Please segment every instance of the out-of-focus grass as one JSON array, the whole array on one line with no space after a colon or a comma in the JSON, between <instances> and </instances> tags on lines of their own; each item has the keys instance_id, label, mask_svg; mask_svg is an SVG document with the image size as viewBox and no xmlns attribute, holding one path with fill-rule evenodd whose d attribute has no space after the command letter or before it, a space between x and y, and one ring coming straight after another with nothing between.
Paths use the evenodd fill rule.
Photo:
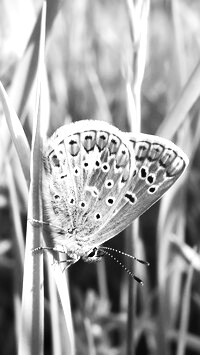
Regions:
<instances>
[{"instance_id":1,"label":"out-of-focus grass","mask_svg":"<svg viewBox=\"0 0 200 355\"><path fill-rule=\"evenodd\" d=\"M152 0L148 27L146 68L142 85L141 110L141 127L143 132L152 134L158 132L171 138L192 158L192 163L181 182L169 191L159 204L150 209L140 220L141 234L147 260L151 263L148 272L148 287L144 287L140 292L134 317L134 327L132 331L135 345L135 354L198 354L200 347L200 296L198 260L198 249L195 253L194 272L190 271L193 247L199 244L199 230L200 196L198 188L200 181L199 140L200 135L198 86L197 77L193 77L193 85L187 85L187 91L182 91L193 71L199 62L200 54L199 32L200 28L200 5L198 0L188 1L180 0L164 2ZM76 0L72 2L68 0L63 3L57 15L59 2L46 1L50 11L46 13L48 22L46 59L50 101L50 121L44 120L50 134L59 126L69 121L89 118L100 119L112 122L121 129L127 130L129 126L127 106L127 67L130 63L133 49L126 5L124 1ZM125 354L127 325L127 303L128 288L127 275L109 259L102 266L90 265L78 263L69 269L69 280L77 354ZM14 329L14 324L18 325L19 289L19 282L15 270L21 267L23 253L18 252L19 241L17 237L23 231L25 236L26 204L25 181L20 178L19 166L5 132L4 118L1 113L0 124L0 244L1 248L0 255L0 342L2 355L15 354L18 340L18 330ZM14 26L9 26L11 39L17 23L22 23L21 11L14 13L12 2L6 2L7 13L0 12L2 29L1 40L6 50L6 57L2 56L0 63L0 78L6 86L16 110L25 123L24 128L30 143L35 93L31 94L37 66L37 54L31 65L29 61L31 57L28 46L24 56L22 52L31 36L31 28L23 26L26 36L12 46L6 31L12 13ZM54 285L50 284L48 293L45 286L45 332L44 352L49 355L52 351L51 340L56 325L57 334L54 340L53 354L57 354L66 351L67 344L63 324L63 315L57 302ZM26 20L37 18L42 4L31 2L30 12L26 11ZM109 242L112 247L123 250L125 241L122 234ZM179 100L182 92L187 94L187 99ZM14 6L21 6L26 0L22 0ZM138 267L137 272L142 274L142 268ZM22 226L18 225L21 216ZM133 84L136 77L131 77ZM179 111L172 111L175 106ZM180 124L176 124L176 116ZM52 313L56 312L55 320Z\"/></svg>"}]
</instances>

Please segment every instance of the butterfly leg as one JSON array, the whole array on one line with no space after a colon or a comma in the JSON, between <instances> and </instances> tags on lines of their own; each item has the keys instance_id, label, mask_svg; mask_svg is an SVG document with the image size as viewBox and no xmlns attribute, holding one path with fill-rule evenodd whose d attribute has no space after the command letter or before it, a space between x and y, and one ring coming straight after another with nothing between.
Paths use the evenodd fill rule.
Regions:
<instances>
[{"instance_id":1,"label":"butterfly leg","mask_svg":"<svg viewBox=\"0 0 200 355\"><path fill-rule=\"evenodd\" d=\"M66 255L66 252L61 250L59 250L55 247L45 247L41 246L39 247L38 247L32 250L33 253L41 252L41 251L43 252L45 250L54 251L52 252L62 253ZM66 264L66 265L62 271L64 272L68 267L75 263L75 260L74 259L69 257L70 256L67 256L67 260L57 260L54 258L53 264L57 263L60 264L65 262Z\"/></svg>"},{"instance_id":2,"label":"butterfly leg","mask_svg":"<svg viewBox=\"0 0 200 355\"><path fill-rule=\"evenodd\" d=\"M55 248L51 247L45 247L41 246L36 248L35 248L31 251L34 253L41 251L48 250L55 251L59 251Z\"/></svg>"},{"instance_id":3,"label":"butterfly leg","mask_svg":"<svg viewBox=\"0 0 200 355\"><path fill-rule=\"evenodd\" d=\"M54 228L57 228L58 230L63 232L66 233L66 230L57 225L53 224L49 222L44 221L35 219L34 218L32 219L28 218L28 221L35 227L45 226L44 225Z\"/></svg>"}]
</instances>

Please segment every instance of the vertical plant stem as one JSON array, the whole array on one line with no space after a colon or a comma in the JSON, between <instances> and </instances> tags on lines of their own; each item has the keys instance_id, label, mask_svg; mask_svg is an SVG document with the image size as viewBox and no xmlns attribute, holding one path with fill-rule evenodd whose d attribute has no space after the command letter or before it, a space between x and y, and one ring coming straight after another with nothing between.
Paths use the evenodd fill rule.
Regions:
<instances>
[{"instance_id":1,"label":"vertical plant stem","mask_svg":"<svg viewBox=\"0 0 200 355\"><path fill-rule=\"evenodd\" d=\"M29 193L28 214L25 257L22 302L22 310L20 336L18 352L19 355L43 355L44 331L44 299L43 276L43 253L34 254L33 250L41 245L41 233L39 228L34 228L30 220L36 219L41 220L41 198L40 194L41 180L41 172L42 158L41 154L43 145L41 127L41 118L43 110L42 103L42 81L44 70L45 31L46 15L46 3L45 1L42 10L40 39L39 43L38 74L38 82L36 100L36 106L35 115L33 123L32 146L30 168L30 175L31 179Z\"/></svg>"},{"instance_id":2,"label":"vertical plant stem","mask_svg":"<svg viewBox=\"0 0 200 355\"><path fill-rule=\"evenodd\" d=\"M67 278L67 274L63 272L60 265L57 263L54 264L56 265L52 265L53 273L54 271L54 276L57 287L58 292L62 306L66 324L65 340L67 353L69 355L74 355L75 353L75 343L73 327L72 318L70 299L69 292L68 282Z\"/></svg>"},{"instance_id":3,"label":"vertical plant stem","mask_svg":"<svg viewBox=\"0 0 200 355\"><path fill-rule=\"evenodd\" d=\"M59 303L58 299L57 290L54 278L52 276L52 266L49 261L49 259L48 258L48 263L46 263L47 267L48 280L49 296L49 300L50 316L51 324L52 340L52 344L53 354L60 355L62 354L61 337L59 317L59 311L60 311L59 307Z\"/></svg>"},{"instance_id":4,"label":"vertical plant stem","mask_svg":"<svg viewBox=\"0 0 200 355\"><path fill-rule=\"evenodd\" d=\"M6 174L8 183L10 199L14 229L13 251L15 263L15 266L13 271L14 275L13 274L14 286L14 302L15 324L15 330L16 344L18 348L19 333L20 325L21 296L22 288L23 272L24 250L24 244L22 227L21 222L20 215L19 211L20 211L16 188L14 181L13 173L10 164L6 163Z\"/></svg>"},{"instance_id":5,"label":"vertical plant stem","mask_svg":"<svg viewBox=\"0 0 200 355\"><path fill-rule=\"evenodd\" d=\"M188 322L190 309L191 291L193 273L194 269L193 270L193 265L191 264L188 270L186 282L185 287L183 293L182 310L181 314L180 327L179 340L178 344L177 355L184 355L186 350L186 341Z\"/></svg>"},{"instance_id":6,"label":"vertical plant stem","mask_svg":"<svg viewBox=\"0 0 200 355\"><path fill-rule=\"evenodd\" d=\"M26 247L24 269L23 289L22 298L22 310L21 329L18 353L19 355L28 354L34 355L34 354L43 354L43 304L44 300L43 289L43 254L33 255L32 250L41 245L41 235L39 229L33 228L32 224L28 221L27 228ZM33 142L33 146L31 176L31 181L29 193L29 200L28 215L30 219L40 219L40 215L41 211L39 191L38 187L40 186L40 164L41 160L39 134L36 132ZM37 132L38 126L36 130Z\"/></svg>"},{"instance_id":7,"label":"vertical plant stem","mask_svg":"<svg viewBox=\"0 0 200 355\"><path fill-rule=\"evenodd\" d=\"M107 280L106 275L106 267L105 262L103 259L100 264L99 262L97 265L98 287L101 299L107 301L109 297L108 294Z\"/></svg>"},{"instance_id":8,"label":"vertical plant stem","mask_svg":"<svg viewBox=\"0 0 200 355\"><path fill-rule=\"evenodd\" d=\"M132 42L132 62L128 64L131 67L127 69L126 85L127 91L127 109L131 131L135 133L140 131L141 125L141 85L143 78L145 65L146 55L147 27L147 21L149 10L149 0L143 0L139 1L127 0L128 17L129 17L130 34ZM135 326L134 322L136 313L136 296L137 286L133 279L129 277L128 294L128 308L127 331L127 347L126 351L127 355L134 355L135 353L134 332ZM129 253L133 255L137 249L139 237L139 218L133 222L131 236L126 238L126 247ZM129 263L129 268L134 274L134 268L133 263Z\"/></svg>"},{"instance_id":9,"label":"vertical plant stem","mask_svg":"<svg viewBox=\"0 0 200 355\"><path fill-rule=\"evenodd\" d=\"M135 323L136 310L137 298L137 284L133 278L129 276L128 281L128 304L127 327L127 347L126 351L127 355L134 355L135 353L135 339L134 335ZM126 248L131 255L134 255L135 251L135 246L137 243L138 236L139 232L139 221L138 219L133 222L133 223L126 231L127 235L126 236ZM128 260L128 268L133 274L134 272L134 266L132 260L130 260L132 259Z\"/></svg>"}]
</instances>

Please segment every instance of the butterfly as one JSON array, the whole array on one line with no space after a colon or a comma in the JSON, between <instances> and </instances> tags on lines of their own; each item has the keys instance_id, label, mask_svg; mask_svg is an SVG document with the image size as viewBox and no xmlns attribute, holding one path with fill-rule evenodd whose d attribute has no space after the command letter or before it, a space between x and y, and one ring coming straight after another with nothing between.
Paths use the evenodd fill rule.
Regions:
<instances>
[{"instance_id":1,"label":"butterfly","mask_svg":"<svg viewBox=\"0 0 200 355\"><path fill-rule=\"evenodd\" d=\"M101 244L112 238L123 230L135 219L143 213L153 204L171 187L184 171L188 163L188 159L181 149L170 141L153 135L126 133L103 121L84 120L60 127L47 141L43 153L42 196L44 215L44 223L50 226L51 232L46 239L46 249L55 250L65 253L70 265L81 259L86 261L97 260L102 257Z\"/></svg>"}]
</instances>

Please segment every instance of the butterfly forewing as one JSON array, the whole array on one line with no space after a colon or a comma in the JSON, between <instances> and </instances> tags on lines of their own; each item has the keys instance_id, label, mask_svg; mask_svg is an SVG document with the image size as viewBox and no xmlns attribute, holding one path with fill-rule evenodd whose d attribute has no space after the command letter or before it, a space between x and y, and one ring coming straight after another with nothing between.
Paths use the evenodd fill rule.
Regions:
<instances>
[{"instance_id":1,"label":"butterfly forewing","mask_svg":"<svg viewBox=\"0 0 200 355\"><path fill-rule=\"evenodd\" d=\"M174 183L181 175L188 163L188 159L181 149L171 142L160 137L141 134L134 138L131 134L128 134L134 153L135 158L136 168L133 172L127 189L123 197L116 207L112 217L109 222L109 225L101 229L100 233L96 236L95 240L101 243L113 237L124 229L135 219L142 214L164 194Z\"/></svg>"}]
</instances>

